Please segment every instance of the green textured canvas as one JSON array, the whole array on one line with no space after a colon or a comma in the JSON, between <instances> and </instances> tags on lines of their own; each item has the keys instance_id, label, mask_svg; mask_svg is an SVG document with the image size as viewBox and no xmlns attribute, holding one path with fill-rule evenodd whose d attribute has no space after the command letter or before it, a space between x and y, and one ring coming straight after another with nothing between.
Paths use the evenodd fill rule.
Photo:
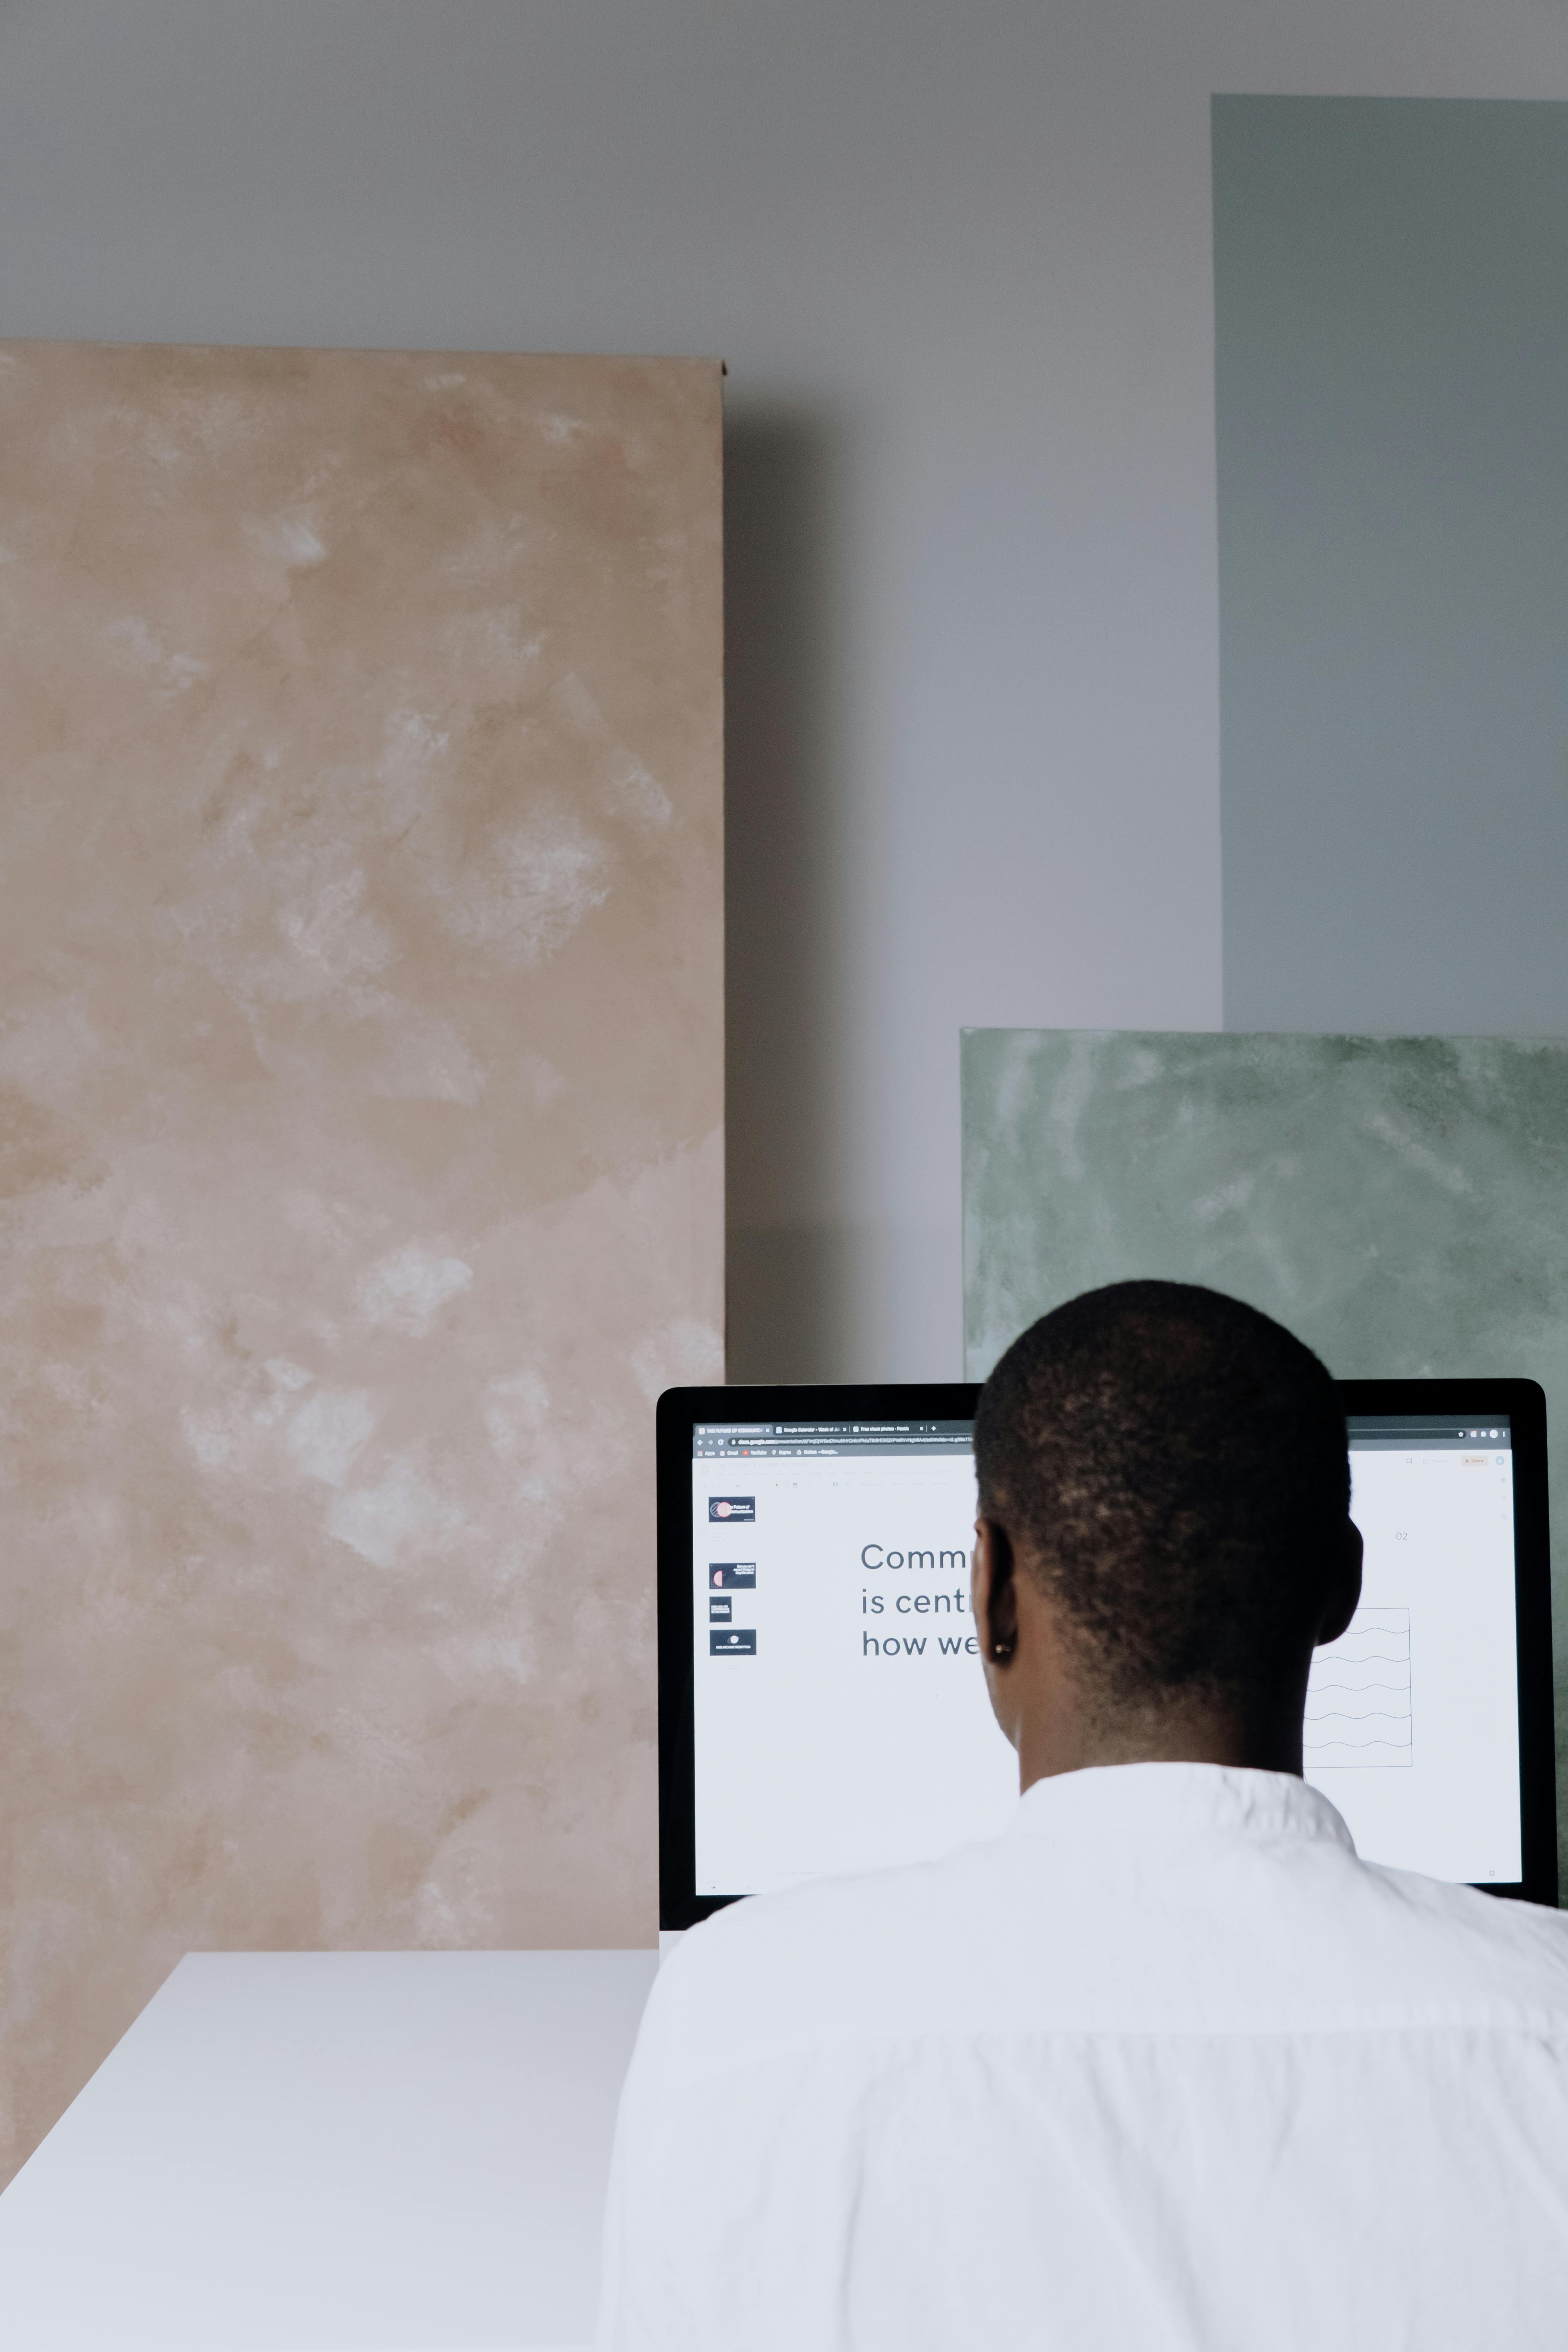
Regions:
<instances>
[{"instance_id":1,"label":"green textured canvas","mask_svg":"<svg viewBox=\"0 0 1568 2352\"><path fill-rule=\"evenodd\" d=\"M1011 1339L1036 1317L1087 1287L1141 1276L1201 1282L1247 1299L1297 1330L1341 1377L1529 1376L1545 1388L1552 1447L1560 1820L1568 1825L1563 1762L1568 1755L1568 1042L1503 1038L974 1030L963 1038L963 1096L966 1369L982 1379Z\"/></svg>"}]
</instances>

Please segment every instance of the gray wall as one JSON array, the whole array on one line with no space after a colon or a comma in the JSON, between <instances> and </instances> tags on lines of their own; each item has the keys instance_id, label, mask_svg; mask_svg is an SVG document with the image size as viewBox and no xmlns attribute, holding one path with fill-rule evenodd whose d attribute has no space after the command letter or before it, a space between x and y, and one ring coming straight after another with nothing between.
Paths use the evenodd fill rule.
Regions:
<instances>
[{"instance_id":1,"label":"gray wall","mask_svg":"<svg viewBox=\"0 0 1568 2352\"><path fill-rule=\"evenodd\" d=\"M1568 95L1568 27L1542 0L0 0L0 333L716 353L730 361L731 1365L739 1376L955 1373L961 1358L957 1030L968 1024L1201 1028L1221 1020L1209 99L1215 89ZM1428 883L1440 909L1465 871L1456 835ZM1437 1000L1411 1011L1413 1025L1455 1025Z\"/></svg>"},{"instance_id":2,"label":"gray wall","mask_svg":"<svg viewBox=\"0 0 1568 2352\"><path fill-rule=\"evenodd\" d=\"M1568 105L1230 98L1214 108L1226 1018L1237 1029L1568 1031Z\"/></svg>"}]
</instances>

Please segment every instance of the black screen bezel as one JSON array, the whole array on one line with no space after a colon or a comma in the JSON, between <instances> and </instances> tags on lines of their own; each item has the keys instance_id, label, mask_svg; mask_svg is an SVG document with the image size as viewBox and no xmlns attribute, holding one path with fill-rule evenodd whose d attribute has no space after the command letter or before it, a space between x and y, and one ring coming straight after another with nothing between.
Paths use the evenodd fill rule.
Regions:
<instances>
[{"instance_id":1,"label":"black screen bezel","mask_svg":"<svg viewBox=\"0 0 1568 2352\"><path fill-rule=\"evenodd\" d=\"M688 1928L741 1896L699 1895L695 1888L693 1728L691 1450L694 1423L710 1421L972 1419L981 1388L979 1382L682 1388L664 1392L657 1411L660 1927L666 1931ZM1531 1380L1431 1380L1342 1381L1336 1385L1347 1416L1415 1413L1509 1416L1513 1455L1522 1877L1483 1891L1555 1906L1558 1887L1545 1413L1543 1391Z\"/></svg>"}]
</instances>

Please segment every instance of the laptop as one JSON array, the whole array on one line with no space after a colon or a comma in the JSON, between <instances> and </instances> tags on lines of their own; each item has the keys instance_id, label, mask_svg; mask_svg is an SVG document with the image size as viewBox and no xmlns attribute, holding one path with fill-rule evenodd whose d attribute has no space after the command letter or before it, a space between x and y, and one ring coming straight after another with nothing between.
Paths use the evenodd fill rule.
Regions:
<instances>
[{"instance_id":1,"label":"laptop","mask_svg":"<svg viewBox=\"0 0 1568 2352\"><path fill-rule=\"evenodd\" d=\"M979 1387L957 1384L674 1389L658 1405L661 1927L685 1928L729 1901L811 1878L917 1861L1003 1831L1017 1801L1016 1759L991 1718L967 1594L975 1496L971 1433ZM1366 1859L1549 1904L1557 1891L1544 1395L1527 1380L1343 1381L1355 1518L1366 1544L1362 1602L1345 1636L1316 1652L1305 1708L1305 1777L1336 1804Z\"/></svg>"}]
</instances>

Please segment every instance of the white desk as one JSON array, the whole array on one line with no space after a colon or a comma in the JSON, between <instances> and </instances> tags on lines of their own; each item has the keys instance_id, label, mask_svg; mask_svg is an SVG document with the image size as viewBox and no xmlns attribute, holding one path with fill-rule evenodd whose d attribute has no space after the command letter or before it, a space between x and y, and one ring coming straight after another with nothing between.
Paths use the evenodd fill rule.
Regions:
<instances>
[{"instance_id":1,"label":"white desk","mask_svg":"<svg viewBox=\"0 0 1568 2352\"><path fill-rule=\"evenodd\" d=\"M592 2342L603 2198L616 2099L658 1958L653 1952L193 1955L183 1961L0 2200L0 2340L20 2352L532 2352Z\"/></svg>"}]
</instances>

